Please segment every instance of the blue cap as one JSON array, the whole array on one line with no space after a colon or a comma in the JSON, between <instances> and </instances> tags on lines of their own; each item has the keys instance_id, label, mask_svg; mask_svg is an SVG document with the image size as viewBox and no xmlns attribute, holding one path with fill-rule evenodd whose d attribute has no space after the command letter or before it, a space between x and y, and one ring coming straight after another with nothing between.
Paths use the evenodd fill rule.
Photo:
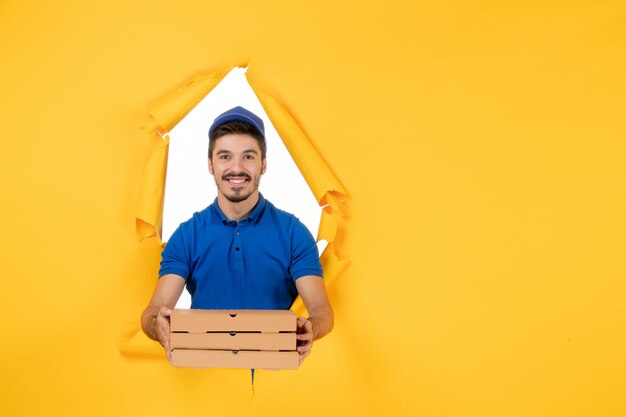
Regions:
<instances>
[{"instance_id":1,"label":"blue cap","mask_svg":"<svg viewBox=\"0 0 626 417\"><path fill-rule=\"evenodd\" d=\"M255 127L265 139L264 124L261 118L248 110L240 106L237 106L219 115L214 121L209 130L209 138L211 137L216 128L223 124L234 121L239 121L248 123Z\"/></svg>"}]
</instances>

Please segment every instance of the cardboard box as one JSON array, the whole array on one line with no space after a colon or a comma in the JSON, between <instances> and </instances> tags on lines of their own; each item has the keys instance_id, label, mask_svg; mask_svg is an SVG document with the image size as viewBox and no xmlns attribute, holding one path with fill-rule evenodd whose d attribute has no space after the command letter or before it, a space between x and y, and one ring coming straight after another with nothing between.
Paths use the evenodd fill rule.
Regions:
<instances>
[{"instance_id":1,"label":"cardboard box","mask_svg":"<svg viewBox=\"0 0 626 417\"><path fill-rule=\"evenodd\" d=\"M172 348L189 349L239 350L288 351L292 351L296 349L297 342L295 333L271 333L232 332L228 333L170 333L170 341Z\"/></svg>"},{"instance_id":2,"label":"cardboard box","mask_svg":"<svg viewBox=\"0 0 626 417\"><path fill-rule=\"evenodd\" d=\"M296 336L297 319L295 313L289 310L194 310L175 309L170 318L172 353L172 364L177 367L212 368L298 369L299 355L296 350L297 341Z\"/></svg>"},{"instance_id":3,"label":"cardboard box","mask_svg":"<svg viewBox=\"0 0 626 417\"><path fill-rule=\"evenodd\" d=\"M297 352L245 351L215 350L198 350L176 349L172 351L172 365L179 367L202 368L236 368L271 369L298 369L299 356Z\"/></svg>"},{"instance_id":4,"label":"cardboard box","mask_svg":"<svg viewBox=\"0 0 626 417\"><path fill-rule=\"evenodd\" d=\"M219 331L224 332L242 332L249 331L267 333L296 332L296 314L290 310L216 310L184 309L175 309L170 318L171 332L203 333Z\"/></svg>"}]
</instances>

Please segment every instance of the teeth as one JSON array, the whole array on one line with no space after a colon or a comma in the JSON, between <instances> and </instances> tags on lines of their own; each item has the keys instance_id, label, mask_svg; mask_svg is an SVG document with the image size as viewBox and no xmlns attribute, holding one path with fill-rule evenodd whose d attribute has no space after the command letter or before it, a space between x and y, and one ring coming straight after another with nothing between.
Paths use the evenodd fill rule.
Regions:
<instances>
[{"instance_id":1,"label":"teeth","mask_svg":"<svg viewBox=\"0 0 626 417\"><path fill-rule=\"evenodd\" d=\"M231 179L233 178L229 179L229 182L233 183L238 184L245 182L245 179Z\"/></svg>"}]
</instances>

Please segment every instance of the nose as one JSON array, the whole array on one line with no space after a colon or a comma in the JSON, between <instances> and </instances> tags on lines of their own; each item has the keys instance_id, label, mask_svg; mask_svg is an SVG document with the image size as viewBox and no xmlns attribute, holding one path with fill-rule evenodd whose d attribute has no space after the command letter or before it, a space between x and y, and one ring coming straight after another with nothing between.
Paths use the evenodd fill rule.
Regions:
<instances>
[{"instance_id":1,"label":"nose","mask_svg":"<svg viewBox=\"0 0 626 417\"><path fill-rule=\"evenodd\" d=\"M244 167L243 160L242 158L233 158L233 163L232 167L233 171L238 172L242 172Z\"/></svg>"}]
</instances>

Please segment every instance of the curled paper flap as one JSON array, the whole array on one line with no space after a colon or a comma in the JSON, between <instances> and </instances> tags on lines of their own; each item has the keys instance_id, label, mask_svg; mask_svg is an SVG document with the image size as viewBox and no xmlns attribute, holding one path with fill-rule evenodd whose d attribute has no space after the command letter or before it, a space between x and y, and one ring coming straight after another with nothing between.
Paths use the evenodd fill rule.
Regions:
<instances>
[{"instance_id":1,"label":"curled paper flap","mask_svg":"<svg viewBox=\"0 0 626 417\"><path fill-rule=\"evenodd\" d=\"M232 68L227 71L213 72L206 72L200 73L185 82L177 89L171 93L162 97L149 106L148 111L152 121L141 129L148 133L155 131L167 133L183 119L226 75Z\"/></svg>"},{"instance_id":2,"label":"curled paper flap","mask_svg":"<svg viewBox=\"0 0 626 417\"><path fill-rule=\"evenodd\" d=\"M199 73L185 82L173 92L165 95L149 106L148 110L151 122L141 129L148 133L157 133L165 140L164 144L155 150L148 160L144 168L139 200L136 217L136 236L139 242L149 237L156 236L161 245L161 231L164 195L164 190L169 140L168 132L177 124L219 83L232 68L225 71Z\"/></svg>"},{"instance_id":3,"label":"curled paper flap","mask_svg":"<svg viewBox=\"0 0 626 417\"><path fill-rule=\"evenodd\" d=\"M334 191L346 195L346 191L331 171L295 120L275 99L257 90L248 77L249 83L296 164L300 170L317 200L320 202L328 191Z\"/></svg>"},{"instance_id":4,"label":"curled paper flap","mask_svg":"<svg viewBox=\"0 0 626 417\"><path fill-rule=\"evenodd\" d=\"M144 168L136 216L136 236L139 242L149 237L156 236L160 243L160 234L162 219L163 208L164 186L166 172L169 138L167 135L166 140L157 147L147 161Z\"/></svg>"},{"instance_id":5,"label":"curled paper flap","mask_svg":"<svg viewBox=\"0 0 626 417\"><path fill-rule=\"evenodd\" d=\"M327 206L322 210L320 223L318 231L317 241L325 240L328 242L333 242L336 236L337 228L337 221L334 216L331 208Z\"/></svg>"}]
</instances>

